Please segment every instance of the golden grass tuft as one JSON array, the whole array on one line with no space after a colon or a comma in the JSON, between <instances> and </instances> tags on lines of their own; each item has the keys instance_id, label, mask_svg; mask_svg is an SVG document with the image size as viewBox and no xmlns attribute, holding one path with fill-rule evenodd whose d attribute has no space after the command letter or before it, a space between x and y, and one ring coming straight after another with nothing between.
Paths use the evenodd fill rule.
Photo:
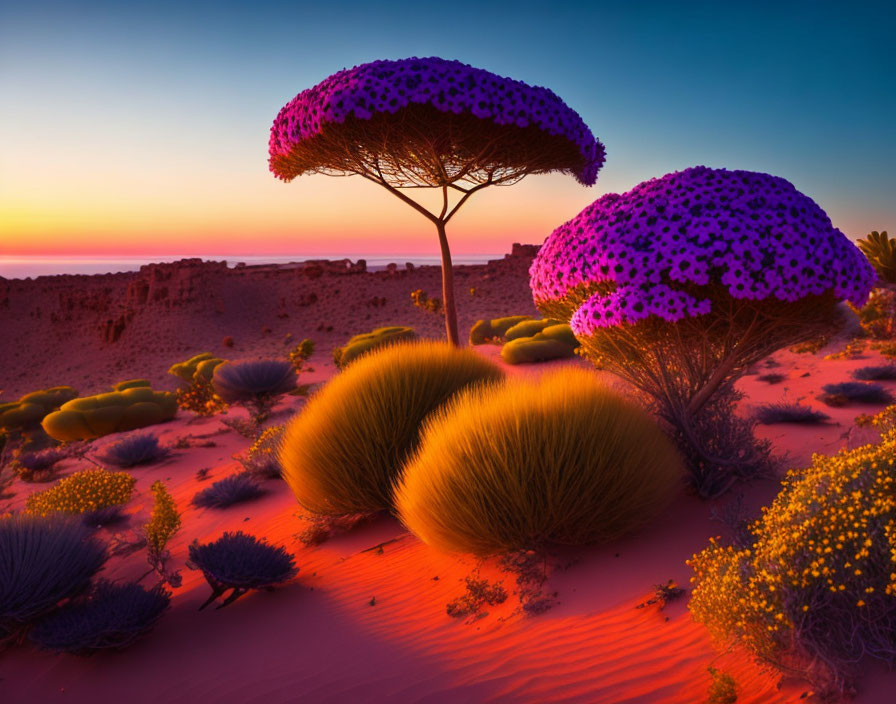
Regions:
<instances>
[{"instance_id":1,"label":"golden grass tuft","mask_svg":"<svg viewBox=\"0 0 896 704\"><path fill-rule=\"evenodd\" d=\"M285 433L280 453L283 475L302 507L315 514L340 515L387 510L392 506L392 486L406 460L416 448L420 426L425 417L459 391L473 384L499 381L503 375L500 367L471 350L458 349L441 342L405 342L372 351L355 361L311 398L303 410L289 425Z\"/></svg>"},{"instance_id":2,"label":"golden grass tuft","mask_svg":"<svg viewBox=\"0 0 896 704\"><path fill-rule=\"evenodd\" d=\"M407 466L395 494L395 505L404 524L425 542L443 551L490 555L512 550L538 548L548 543L576 544L611 541L653 519L680 489L683 463L670 441L647 414L601 383L590 371L566 367L535 380L510 378L501 387L469 389L426 421L418 452Z\"/></svg>"}]
</instances>

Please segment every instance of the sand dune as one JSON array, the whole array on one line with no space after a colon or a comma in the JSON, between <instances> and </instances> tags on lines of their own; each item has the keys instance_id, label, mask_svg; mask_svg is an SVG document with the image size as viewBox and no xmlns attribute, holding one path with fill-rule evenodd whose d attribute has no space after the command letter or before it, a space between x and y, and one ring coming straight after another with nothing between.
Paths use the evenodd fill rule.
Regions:
<instances>
[{"instance_id":1,"label":"sand dune","mask_svg":"<svg viewBox=\"0 0 896 704\"><path fill-rule=\"evenodd\" d=\"M718 653L702 626L691 621L684 598L666 607L635 608L652 594L652 585L672 579L687 587L690 572L684 561L726 529L712 518L713 505L683 493L655 524L610 546L557 549L546 586L557 594L555 607L538 617L521 613L514 595L476 621L447 617L446 604L463 593L464 579L475 570L513 590L513 578L493 563L437 553L405 532L396 520L384 516L316 547L304 547L295 537L305 527L294 499L283 481L266 481L267 494L258 500L219 511L193 508L189 502L198 490L238 469L233 457L250 443L214 418L196 420L183 413L177 420L154 428L166 445L188 437L192 446L177 450L162 464L132 470L138 481L127 525L134 530L147 519L152 481L164 479L183 514L183 527L171 544L174 566L182 569L184 585L175 591L171 609L151 634L128 651L85 658L44 654L26 646L9 649L0 659L2 702L357 702L562 702L671 704L705 701L710 681L709 664L734 675L740 688L739 703L800 702L808 687L765 671L740 652ZM140 310L131 321L144 332L98 346L97 360L86 353L91 341L72 336L67 355L86 392L102 388L124 376L148 376L162 387L166 366L227 329L244 341L267 320L248 312L223 326L199 315L194 327L187 325L193 302L181 309ZM874 407L827 408L814 399L823 383L848 380L851 368L881 361L877 358L837 361L782 352L774 356L774 371L787 377L781 384L768 384L752 374L741 381L745 414L764 402L799 401L825 410L833 421L817 427L759 426L791 467L806 463L812 450L828 452L869 438L852 430L855 416ZM252 593L224 610L196 611L209 592L200 574L184 567L190 541L215 539L227 530L244 530L293 551L301 571L293 582L272 592ZM376 291L394 303L357 317L344 298L334 299L312 317L335 324L324 342L385 322L409 323L437 336L441 321L410 306L408 290L434 285L437 273L416 271L403 278L378 278L365 290L362 275L339 279L355 281L351 301ZM528 310L520 261L467 273L490 294L462 304L462 328L476 318ZM57 368L61 351L36 354L77 320L41 328L25 316L19 335L31 324L37 348L30 372L21 357L3 381L12 396L35 385L73 381ZM308 319L291 312L274 334L234 348L248 355L282 353L282 334L288 325L300 339ZM890 701L896 677L875 671L856 701L866 704ZM112 579L135 578L144 571L143 552L112 559L103 574ZM744 488L745 505L755 511L775 494L778 482L768 479ZM315 370L305 381L323 381L334 372L325 343L312 360ZM0 510L19 510L30 492L43 486L18 483ZM302 408L303 400L289 397L278 406L274 422L281 422ZM586 364L578 360L508 369L513 374L538 374L556 364ZM27 306L13 290L9 312ZM75 461L65 462L63 475L81 468ZM481 353L497 358L497 347L482 347ZM208 479L198 480L196 471L207 468ZM227 288L222 282L209 286L214 293Z\"/></svg>"}]
</instances>

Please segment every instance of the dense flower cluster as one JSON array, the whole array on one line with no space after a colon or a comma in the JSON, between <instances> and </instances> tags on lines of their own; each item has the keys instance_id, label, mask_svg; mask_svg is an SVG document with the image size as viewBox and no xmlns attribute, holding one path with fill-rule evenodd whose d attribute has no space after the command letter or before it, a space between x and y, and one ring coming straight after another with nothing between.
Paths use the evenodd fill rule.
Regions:
<instances>
[{"instance_id":1,"label":"dense flower cluster","mask_svg":"<svg viewBox=\"0 0 896 704\"><path fill-rule=\"evenodd\" d=\"M88 469L73 474L62 479L49 489L33 494L26 499L26 509L29 514L46 515L55 513L72 514L81 514L112 506L124 504L130 500L136 480L127 472L111 472L101 469Z\"/></svg>"},{"instance_id":2,"label":"dense flower cluster","mask_svg":"<svg viewBox=\"0 0 896 704\"><path fill-rule=\"evenodd\" d=\"M769 662L804 667L818 659L835 667L855 662L865 654L896 661L896 514L896 431L887 431L880 444L843 451L834 457L815 456L809 469L789 472L780 494L751 528L754 543L742 547L724 546L715 541L689 562L696 575L690 610L720 641L736 640Z\"/></svg>"},{"instance_id":3,"label":"dense flower cluster","mask_svg":"<svg viewBox=\"0 0 896 704\"><path fill-rule=\"evenodd\" d=\"M531 286L536 304L565 298L578 288L592 294L574 313L571 323L577 334L587 335L596 328L634 322L655 314L670 322L710 312L711 301L700 294L699 287L720 286L735 299L794 301L828 292L861 306L875 282L876 274L861 252L833 225L823 210L784 179L761 173L695 167L643 182L625 194L607 194L553 232L539 252L530 270Z\"/></svg>"},{"instance_id":4,"label":"dense flower cluster","mask_svg":"<svg viewBox=\"0 0 896 704\"><path fill-rule=\"evenodd\" d=\"M583 166L576 176L581 183L592 186L605 159L605 151L578 114L547 88L532 86L454 61L432 57L376 61L338 72L314 87L299 94L280 111L272 127L269 148L271 157L288 154L293 144L316 136L327 123L343 123L348 116L368 120L376 113L395 113L411 104L427 104L444 113L468 113L499 125L526 127L532 125L549 134L563 136L576 145L583 159ZM278 175L272 163L271 171Z\"/></svg>"}]
</instances>

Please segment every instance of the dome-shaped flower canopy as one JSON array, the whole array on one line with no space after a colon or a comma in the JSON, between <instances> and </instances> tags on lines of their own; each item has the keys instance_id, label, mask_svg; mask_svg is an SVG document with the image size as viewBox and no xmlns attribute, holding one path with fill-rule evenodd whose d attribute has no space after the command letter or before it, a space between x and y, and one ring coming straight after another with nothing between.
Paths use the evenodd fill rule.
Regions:
<instances>
[{"instance_id":1,"label":"dome-shaped flower canopy","mask_svg":"<svg viewBox=\"0 0 896 704\"><path fill-rule=\"evenodd\" d=\"M269 144L270 170L286 182L304 173L359 173L360 168L395 185L439 186L458 180L506 182L526 174L559 171L571 173L583 184L592 186L605 159L605 150L579 116L548 88L535 87L454 61L432 57L368 63L336 73L314 87L300 93L282 109L273 123ZM346 158L346 145L353 146L352 158Z\"/></svg>"},{"instance_id":2,"label":"dome-shaped flower canopy","mask_svg":"<svg viewBox=\"0 0 896 704\"><path fill-rule=\"evenodd\" d=\"M530 268L531 288L537 305L559 300L575 292L591 294L573 315L571 323L577 335L587 335L597 328L633 323L654 314L670 322L711 312L707 286L737 299L794 301L827 293L861 306L875 282L875 272L860 251L833 225L823 210L786 180L763 173L715 169L699 166L641 183L626 194L606 194L550 235Z\"/></svg>"}]
</instances>

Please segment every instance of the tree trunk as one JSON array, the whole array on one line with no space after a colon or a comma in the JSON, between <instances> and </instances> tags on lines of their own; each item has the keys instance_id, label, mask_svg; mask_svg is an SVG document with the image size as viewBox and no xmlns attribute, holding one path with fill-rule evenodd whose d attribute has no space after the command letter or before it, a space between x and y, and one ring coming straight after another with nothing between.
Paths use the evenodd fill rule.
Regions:
<instances>
[{"instance_id":1,"label":"tree trunk","mask_svg":"<svg viewBox=\"0 0 896 704\"><path fill-rule=\"evenodd\" d=\"M456 308L454 294L453 270L451 256L444 222L438 221L436 225L439 237L442 265L442 292L448 341L455 346L460 346L458 332Z\"/></svg>"}]
</instances>

